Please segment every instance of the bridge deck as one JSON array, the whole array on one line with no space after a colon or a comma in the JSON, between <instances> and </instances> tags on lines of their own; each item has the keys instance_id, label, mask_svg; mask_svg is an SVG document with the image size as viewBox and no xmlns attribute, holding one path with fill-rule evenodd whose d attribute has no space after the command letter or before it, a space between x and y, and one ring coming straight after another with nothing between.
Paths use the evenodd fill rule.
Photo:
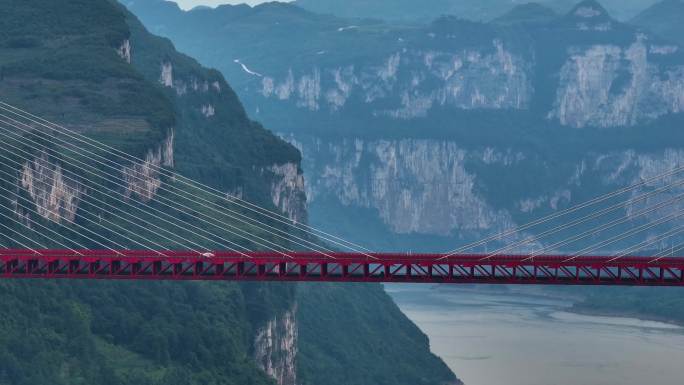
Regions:
<instances>
[{"instance_id":1,"label":"bridge deck","mask_svg":"<svg viewBox=\"0 0 684 385\"><path fill-rule=\"evenodd\" d=\"M373 254L337 253L326 256L314 253L289 253L285 255L274 253L251 252L244 255L233 252L200 253L189 251L107 251L85 250L80 251L58 250L0 250L0 278L49 278L156 280L225 280L359 282L454 283L517 284L677 286L684 286L684 257L654 259L646 257L585 256L576 258L560 255L539 256L532 258L526 255L503 255L491 257L475 254L447 256L439 254Z\"/></svg>"}]
</instances>

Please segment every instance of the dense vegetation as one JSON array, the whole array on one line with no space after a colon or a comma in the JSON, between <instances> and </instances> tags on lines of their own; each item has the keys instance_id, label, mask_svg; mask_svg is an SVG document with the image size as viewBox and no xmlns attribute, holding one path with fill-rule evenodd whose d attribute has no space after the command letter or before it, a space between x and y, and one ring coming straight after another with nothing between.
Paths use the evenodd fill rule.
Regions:
<instances>
[{"instance_id":1,"label":"dense vegetation","mask_svg":"<svg viewBox=\"0 0 684 385\"><path fill-rule=\"evenodd\" d=\"M421 373L437 385L454 378L437 357L429 353L426 339L391 303L378 286L370 286L364 307L348 307L338 310L338 302L348 304L359 300L361 288L350 293L340 288L311 286L324 298L299 297L295 284L175 283L0 281L0 300L6 305L0 312L0 384L105 384L262 385L275 383L253 361L255 334L266 322L301 303L304 312L298 329L306 331L300 341L301 355L297 361L306 378L325 378L327 371L316 364L316 352L332 340L345 351L335 365L359 367L358 353L343 332L322 340L309 337L324 335L328 326L307 315L314 311L327 314L345 312L345 326L369 342L377 330L393 334L406 345L395 354L364 359L375 364L362 369L350 384L365 384L392 364L405 359L401 371L409 380L394 383L407 385ZM177 52L168 40L152 36L118 3L108 0L2 0L3 17L0 21L0 98L137 156L145 155L173 132L175 136L174 170L228 192L237 188L252 201L273 209L270 187L273 178L263 168L288 162L299 163L300 153L257 123L249 120L236 94L217 71L205 69L192 59ZM87 171L101 172L103 165L49 143L44 135L15 133L2 125L3 138L0 142L1 170L0 183L0 223L28 236L26 228L13 219L18 209L12 190L30 202L31 198L15 178L26 158L41 155L35 143L45 144L48 162L62 165L65 174L86 184L89 192L80 202L81 211L75 222L87 228L102 217L122 226L127 225L111 215L121 204L96 189ZM43 218L31 214L31 219L80 243L93 247L92 243ZM169 87L160 85L161 65L173 65L173 84ZM393 324L371 317L375 309L391 310ZM1 228L0 244L16 246L17 237ZM126 245L131 244L114 229L100 235ZM128 38L132 47L132 64L118 52ZM162 191L152 204L157 210L166 210L159 200L175 198ZM120 214L135 211L143 203L133 198ZM215 216L197 203L192 205L191 212ZM57 248L48 238L29 234L35 240ZM222 236L250 247L256 247L225 232ZM213 105L215 115L202 114L202 106ZM436 374L424 373L429 366L441 368ZM98 199L114 205L104 210ZM190 92L178 92L184 82ZM193 81L201 85L198 92L192 88ZM114 188L112 181L96 180Z\"/></svg>"},{"instance_id":2,"label":"dense vegetation","mask_svg":"<svg viewBox=\"0 0 684 385\"><path fill-rule=\"evenodd\" d=\"M0 298L8 305L0 314L3 326L0 332L0 384L272 384L252 359L255 330L294 302L294 288L225 283L213 285L197 284L11 281L0 283ZM117 4L106 0L104 1L3 1L0 40L1 63L0 98L77 129L94 138L140 157L157 146L175 128L180 149L189 143L203 146L192 134L172 96L158 84L158 74L146 73L127 63L117 51L127 39L153 39L140 26L133 35L127 21L135 19ZM240 167L297 160L297 153L258 125L249 121L232 91L221 77L180 55L167 43L163 52L145 46L157 72L163 57L185 62L200 76L213 76L226 90L227 99L218 100L232 129L241 146L222 137L203 137L204 142L221 148L240 147ZM106 167L54 145L39 134L26 135L16 130L11 139L5 135L1 143L3 175L0 179L3 223L47 246L58 247L47 238L39 239L10 218L16 214L9 191L20 192L25 206L32 198L7 176L16 175L26 157L41 155L36 146L44 143L51 163L62 163L64 172L88 185L93 175ZM92 186L89 195L82 200L77 224L89 228L96 219L107 218L122 226L126 224L112 217L112 210L94 199L119 204ZM249 179L261 201L268 202L263 186L271 182L243 172L243 179L227 177L234 185ZM81 240L67 229L32 214L35 221L69 237L70 241L94 247L84 236ZM110 234L98 234L125 245L128 241L112 229ZM0 243L11 246L17 237L3 230ZM180 166L202 159L199 153L179 158ZM114 184L104 180L95 180L112 188ZM218 121L212 129L219 132L222 123ZM10 133L4 124L2 133Z\"/></svg>"},{"instance_id":3,"label":"dense vegetation","mask_svg":"<svg viewBox=\"0 0 684 385\"><path fill-rule=\"evenodd\" d=\"M379 285L318 285L306 284L299 287L300 310L299 315L302 327L300 331L301 345L300 373L302 385L330 385L365 384L384 385L407 384L418 385L441 384L457 384L457 380L443 362L430 354L428 338L412 323L406 319ZM337 306L321 306L328 303L335 303Z\"/></svg>"},{"instance_id":4,"label":"dense vegetation","mask_svg":"<svg viewBox=\"0 0 684 385\"><path fill-rule=\"evenodd\" d=\"M181 96L175 87L165 87L163 91L169 100L173 101L178 117L175 125L176 143L174 154L175 167L181 174L226 191L235 191L238 187L242 189L243 194L262 206L272 205L270 198L270 178L253 175L255 170L289 162L299 164L300 154L294 147L284 142L256 122L250 120L236 94L218 71L204 68L193 59L177 52L170 41L150 34L132 14L127 13L135 53L132 59L133 66L150 81L159 79L162 63L171 63L173 67L173 78L178 87L189 87ZM208 91L195 91L190 88L194 83L211 85ZM206 117L201 108L209 105L215 108L213 117Z\"/></svg>"},{"instance_id":5,"label":"dense vegetation","mask_svg":"<svg viewBox=\"0 0 684 385\"><path fill-rule=\"evenodd\" d=\"M140 385L165 384L205 384L264 385L273 383L256 367L249 354L253 329L249 319L250 301L238 286L231 284L202 285L191 283L140 283L23 281L19 282L0 282L0 299L6 305L0 315L3 327L0 331L0 385L74 384Z\"/></svg>"},{"instance_id":6,"label":"dense vegetation","mask_svg":"<svg viewBox=\"0 0 684 385\"><path fill-rule=\"evenodd\" d=\"M524 198L551 196L568 187L573 202L581 202L614 189L616 184L607 183L596 173L589 172L570 187L567 183L586 160L630 151L639 154L660 156L665 148L682 148L684 114L679 112L627 127L595 127L571 128L548 116L556 101L562 67L568 63L573 52L593 46L620 46L624 54L643 30L654 31L647 43L664 47L681 40L682 1L666 0L626 23L614 19L626 20L656 1L559 1L520 5L490 1L467 2L439 1L348 1L298 0L295 5L267 4L255 7L231 6L183 12L173 3L145 0L129 5L150 28L167 37L202 61L220 69L236 86L250 114L257 115L271 127L304 142L339 144L343 139L358 138L366 142L410 138L448 141L476 154L488 147L525 154L523 161L493 165L481 159L466 160L465 169L474 179L476 193L495 209L507 210L518 224L549 214L557 208L546 207L523 213L515 207ZM404 50L446 52L477 47L486 52L493 39L500 39L506 48L525 58L533 66L530 77L535 94L527 110L432 108L428 116L402 120L378 116L361 101L350 97L342 109L335 111L322 107L318 112L261 96L261 78L245 72L233 59L247 63L252 70L277 79L285 79L289 68L300 76L321 67L321 79L337 68L377 68L391 55ZM457 228L450 237L420 234L394 234L372 208L351 207L321 193L311 205L313 223L324 228L335 228L341 235L358 239L374 248L445 250L464 240L483 236ZM617 310L634 305L650 315L660 317L669 309L656 299L657 293L640 300L638 291L626 291L614 302L599 293L587 299L586 306ZM462 4L501 11L482 18L493 22L468 21L472 13L452 11L457 16L440 16L448 7ZM684 63L682 48L670 55L648 55L649 65L660 66L663 73ZM573 11L586 6L598 11L591 21L611 26L600 32L579 30L583 20ZM628 71L619 73L610 91L618 95L629 80ZM325 166L335 159L318 159L314 162ZM347 19L343 17L368 16L372 19ZM414 65L409 61L400 63L406 72L405 66ZM337 155L323 151L321 157ZM302 9L332 14L326 16ZM379 16L394 20L380 22ZM359 162L368 162L366 153ZM212 33L220 26L223 33ZM422 71L418 62L414 72Z\"/></svg>"}]
</instances>

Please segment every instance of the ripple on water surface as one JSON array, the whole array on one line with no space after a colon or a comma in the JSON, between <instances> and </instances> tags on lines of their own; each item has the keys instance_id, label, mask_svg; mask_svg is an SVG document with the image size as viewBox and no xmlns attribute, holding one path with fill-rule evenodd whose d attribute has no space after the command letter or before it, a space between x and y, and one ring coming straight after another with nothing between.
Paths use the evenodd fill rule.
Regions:
<instances>
[{"instance_id":1,"label":"ripple on water surface","mask_svg":"<svg viewBox=\"0 0 684 385\"><path fill-rule=\"evenodd\" d=\"M442 290L408 289L395 290L387 288L405 313L430 337L431 347L467 385L676 385L684 383L679 369L684 361L684 331L681 327L660 322L621 317L610 317L574 314L567 311L571 304L565 301L533 296L483 293L473 290Z\"/></svg>"}]
</instances>

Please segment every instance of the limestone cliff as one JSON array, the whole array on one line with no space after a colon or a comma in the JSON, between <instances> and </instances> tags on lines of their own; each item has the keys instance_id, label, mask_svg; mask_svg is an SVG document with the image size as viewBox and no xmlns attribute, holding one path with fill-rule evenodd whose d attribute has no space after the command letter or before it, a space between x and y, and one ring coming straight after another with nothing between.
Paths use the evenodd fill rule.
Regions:
<instances>
[{"instance_id":1,"label":"limestone cliff","mask_svg":"<svg viewBox=\"0 0 684 385\"><path fill-rule=\"evenodd\" d=\"M303 152L307 194L312 205L319 199L332 199L347 207L372 208L391 232L397 234L420 234L444 236L467 233L479 236L496 233L516 225L516 219L539 215L578 203L576 196L587 195L587 187L595 190L590 196L643 181L684 164L684 153L679 149L670 148L646 153L632 150L623 150L604 153L587 153L564 171L557 171L559 181L547 186L541 178L540 185L527 185L519 197L507 201L504 208L494 204L491 192L501 188L496 179L486 179L485 175L505 170L513 173L524 172L528 160L536 154L504 148L467 149L452 141L403 139L399 140L362 140L325 141L318 138L309 138L301 141L288 137ZM627 215L644 207L682 193L682 185L627 207ZM674 176L631 192L633 197L677 180ZM666 215L661 212L638 218L644 220ZM506 195L504 190L499 195Z\"/></svg>"},{"instance_id":2,"label":"limestone cliff","mask_svg":"<svg viewBox=\"0 0 684 385\"><path fill-rule=\"evenodd\" d=\"M151 201L155 196L158 190L162 185L162 181L160 169L164 167L173 167L174 161L174 131L172 129L162 143L158 145L156 149L149 149L144 158L141 162L135 162L129 166L123 167L122 172L125 185L125 189L124 196L128 198L134 195L145 202Z\"/></svg>"},{"instance_id":3,"label":"limestone cliff","mask_svg":"<svg viewBox=\"0 0 684 385\"><path fill-rule=\"evenodd\" d=\"M684 65L661 67L654 62L677 52L677 47L660 46L649 43L645 35L637 35L634 42L626 47L611 45L596 45L586 48L575 48L561 70L555 105L549 116L558 119L564 125L575 127L595 126L602 127L630 126L668 114L684 111Z\"/></svg>"},{"instance_id":4,"label":"limestone cliff","mask_svg":"<svg viewBox=\"0 0 684 385\"><path fill-rule=\"evenodd\" d=\"M271 191L271 198L274 205L284 214L293 221L306 224L307 220L306 196L304 178L299 165L294 163L286 163L280 165L276 164L263 171L272 174Z\"/></svg>"},{"instance_id":5,"label":"limestone cliff","mask_svg":"<svg viewBox=\"0 0 684 385\"><path fill-rule=\"evenodd\" d=\"M275 380L278 385L297 385L296 359L297 355L298 333L298 326L296 318L297 307L295 303L293 306L282 314L276 316L271 319L263 326L257 330L254 342L254 358L258 365L264 372Z\"/></svg>"},{"instance_id":6,"label":"limestone cliff","mask_svg":"<svg viewBox=\"0 0 684 385\"><path fill-rule=\"evenodd\" d=\"M521 153L501 152L489 149L479 152L469 152L452 142L442 142L431 140L390 140L366 141L362 139L350 140L334 143L314 139L306 142L295 142L304 154L304 166L308 174L307 183L307 196L312 202L321 196L333 196L344 205L377 209L382 220L396 233L415 233L448 235L456 229L497 231L512 224L510 216L506 212L494 209L475 190L474 182L477 176L467 171L464 164L474 156L488 163L513 164L525 156Z\"/></svg>"},{"instance_id":7,"label":"limestone cliff","mask_svg":"<svg viewBox=\"0 0 684 385\"><path fill-rule=\"evenodd\" d=\"M50 161L46 153L42 153L32 161L25 163L21 170L19 184L24 188L35 203L35 211L41 216L54 222L73 222L76 217L80 199L86 192L83 187L64 178L64 172L61 165ZM29 214L17 206L17 214L21 217Z\"/></svg>"},{"instance_id":8,"label":"limestone cliff","mask_svg":"<svg viewBox=\"0 0 684 385\"><path fill-rule=\"evenodd\" d=\"M286 68L282 77L267 74L262 78L260 94L265 98L285 103L289 102L298 108L314 111L323 110L333 112L343 109L347 103L363 103L375 115L383 115L401 119L408 119L427 115L433 107L446 107L468 109L484 108L501 109L522 109L527 107L531 98L530 71L533 64L505 46L503 41L494 39L489 46L467 49L428 49L421 47L404 48L369 63L358 64L353 62L330 67L296 68Z\"/></svg>"}]
</instances>

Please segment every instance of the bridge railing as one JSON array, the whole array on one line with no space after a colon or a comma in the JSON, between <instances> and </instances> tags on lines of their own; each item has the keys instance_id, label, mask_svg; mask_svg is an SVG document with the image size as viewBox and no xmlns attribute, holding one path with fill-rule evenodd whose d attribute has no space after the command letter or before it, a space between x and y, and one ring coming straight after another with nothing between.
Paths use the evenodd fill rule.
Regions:
<instances>
[{"instance_id":1,"label":"bridge railing","mask_svg":"<svg viewBox=\"0 0 684 385\"><path fill-rule=\"evenodd\" d=\"M146 251L123 251L119 252L87 250L80 251L52 250L0 250L0 277L11 278L131 279L140 280L225 280L360 282L451 283L580 285L621 285L684 286L684 258L669 258L625 257L591 256L575 258L560 255L531 257L523 255L504 255L489 258L483 255L456 255L447 257L437 254L428 255L376 254L371 255L340 253L325 257L310 253L292 253L285 256L272 253L250 253L246 256L234 253L202 253L183 251L150 252Z\"/></svg>"}]
</instances>

